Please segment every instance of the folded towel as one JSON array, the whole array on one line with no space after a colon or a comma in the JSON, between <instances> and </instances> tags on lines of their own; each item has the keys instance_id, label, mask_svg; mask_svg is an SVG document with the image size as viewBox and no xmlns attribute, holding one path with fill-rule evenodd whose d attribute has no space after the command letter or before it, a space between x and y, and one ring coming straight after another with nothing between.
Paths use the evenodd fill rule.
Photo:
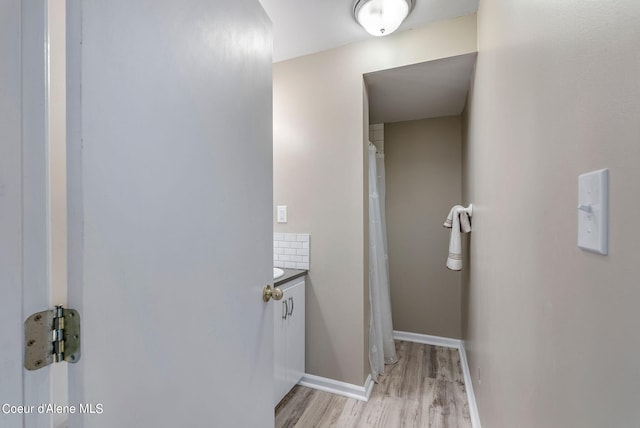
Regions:
<instances>
[{"instance_id":1,"label":"folded towel","mask_svg":"<svg viewBox=\"0 0 640 428\"><path fill-rule=\"evenodd\" d=\"M462 254L461 233L467 233L471 231L470 219L467 213L460 210L464 208L460 205L455 205L450 211L444 223L444 227L452 228L449 246L449 252L446 265L449 269L458 271L462 269Z\"/></svg>"}]
</instances>

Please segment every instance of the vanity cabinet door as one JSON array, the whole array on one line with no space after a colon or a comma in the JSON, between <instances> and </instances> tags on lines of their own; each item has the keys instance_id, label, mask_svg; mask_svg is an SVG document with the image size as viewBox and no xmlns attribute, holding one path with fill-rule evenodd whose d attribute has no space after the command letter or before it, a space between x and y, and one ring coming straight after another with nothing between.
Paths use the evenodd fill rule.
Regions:
<instances>
[{"instance_id":1,"label":"vanity cabinet door","mask_svg":"<svg viewBox=\"0 0 640 428\"><path fill-rule=\"evenodd\" d=\"M282 300L274 302L273 308L274 332L274 407L284 396L288 392L287 369L287 363L286 316L288 311L287 300L284 296Z\"/></svg>"},{"instance_id":2,"label":"vanity cabinet door","mask_svg":"<svg viewBox=\"0 0 640 428\"><path fill-rule=\"evenodd\" d=\"M289 309L287 323L287 375L288 383L291 389L303 377L305 370L305 283L302 281L286 291L287 302Z\"/></svg>"},{"instance_id":3,"label":"vanity cabinet door","mask_svg":"<svg viewBox=\"0 0 640 428\"><path fill-rule=\"evenodd\" d=\"M275 392L274 405L278 404L282 399L298 382L304 374L305 369L305 279L297 279L280 286L283 292L283 298L274 305L273 317L274 321L274 364Z\"/></svg>"}]
</instances>

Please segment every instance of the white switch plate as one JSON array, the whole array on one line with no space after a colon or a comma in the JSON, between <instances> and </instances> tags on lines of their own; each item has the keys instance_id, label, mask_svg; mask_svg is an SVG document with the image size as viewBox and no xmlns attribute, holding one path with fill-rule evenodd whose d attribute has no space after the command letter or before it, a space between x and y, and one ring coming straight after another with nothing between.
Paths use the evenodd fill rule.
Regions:
<instances>
[{"instance_id":1,"label":"white switch plate","mask_svg":"<svg viewBox=\"0 0 640 428\"><path fill-rule=\"evenodd\" d=\"M287 223L287 206L281 205L277 207L277 223Z\"/></svg>"},{"instance_id":2,"label":"white switch plate","mask_svg":"<svg viewBox=\"0 0 640 428\"><path fill-rule=\"evenodd\" d=\"M583 249L605 255L608 253L608 169L603 169L579 175L578 184L578 246Z\"/></svg>"}]
</instances>

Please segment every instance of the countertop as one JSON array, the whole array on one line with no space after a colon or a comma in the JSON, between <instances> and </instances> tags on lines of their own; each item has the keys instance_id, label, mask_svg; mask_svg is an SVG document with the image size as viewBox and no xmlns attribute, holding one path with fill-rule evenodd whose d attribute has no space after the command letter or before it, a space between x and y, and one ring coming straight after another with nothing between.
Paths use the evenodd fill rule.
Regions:
<instances>
[{"instance_id":1,"label":"countertop","mask_svg":"<svg viewBox=\"0 0 640 428\"><path fill-rule=\"evenodd\" d=\"M284 271L284 275L276 279L275 278L274 286L279 286L294 279L307 275L308 270L298 269L294 269L280 268Z\"/></svg>"}]
</instances>

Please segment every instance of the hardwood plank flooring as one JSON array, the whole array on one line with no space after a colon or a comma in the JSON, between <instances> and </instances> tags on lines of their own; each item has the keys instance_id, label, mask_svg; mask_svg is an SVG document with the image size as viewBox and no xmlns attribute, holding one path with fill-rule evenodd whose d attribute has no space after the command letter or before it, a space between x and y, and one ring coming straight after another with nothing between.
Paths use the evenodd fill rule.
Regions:
<instances>
[{"instance_id":1,"label":"hardwood plank flooring","mask_svg":"<svg viewBox=\"0 0 640 428\"><path fill-rule=\"evenodd\" d=\"M368 402L344 397L300 386L296 386L276 407L275 420L276 428L296 427L301 428L331 427L346 428L381 428L396 427L413 428L422 427L445 428L472 428L466 394L458 350L454 349L403 341L396 341L398 364L385 366L385 374L379 377Z\"/></svg>"}]
</instances>

